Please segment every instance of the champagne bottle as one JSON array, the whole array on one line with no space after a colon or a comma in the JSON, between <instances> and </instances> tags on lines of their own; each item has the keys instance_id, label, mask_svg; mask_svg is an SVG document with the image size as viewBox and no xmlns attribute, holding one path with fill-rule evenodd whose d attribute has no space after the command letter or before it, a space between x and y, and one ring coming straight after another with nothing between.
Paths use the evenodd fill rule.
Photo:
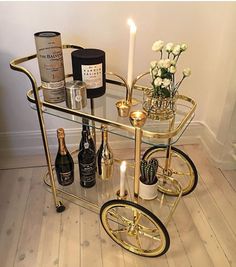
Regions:
<instances>
[{"instance_id":1,"label":"champagne bottle","mask_svg":"<svg viewBox=\"0 0 236 267\"><path fill-rule=\"evenodd\" d=\"M65 140L65 136L64 129L60 127L57 131L57 135L59 146L57 155L55 161L55 168L57 176L58 183L63 186L66 186L72 184L74 180L74 163L72 158L66 147Z\"/></svg>"},{"instance_id":2,"label":"champagne bottle","mask_svg":"<svg viewBox=\"0 0 236 267\"><path fill-rule=\"evenodd\" d=\"M98 173L100 178L105 180L111 178L113 173L113 154L111 149L108 143L108 136L107 127L104 125L101 126L102 132L102 142L98 151L97 155L97 159Z\"/></svg>"},{"instance_id":3,"label":"champagne bottle","mask_svg":"<svg viewBox=\"0 0 236 267\"><path fill-rule=\"evenodd\" d=\"M79 171L80 175L80 182L81 186L88 188L94 186L96 182L96 155L94 149L91 142L89 140L89 133L86 129L82 131L82 136L80 144L80 150L78 154Z\"/></svg>"}]
</instances>

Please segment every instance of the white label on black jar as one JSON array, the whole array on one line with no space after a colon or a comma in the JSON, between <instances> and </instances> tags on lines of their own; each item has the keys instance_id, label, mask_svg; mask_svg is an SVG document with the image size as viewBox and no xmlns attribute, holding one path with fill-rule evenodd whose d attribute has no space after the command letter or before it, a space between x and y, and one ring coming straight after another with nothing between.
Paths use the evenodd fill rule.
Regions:
<instances>
[{"instance_id":1,"label":"white label on black jar","mask_svg":"<svg viewBox=\"0 0 236 267\"><path fill-rule=\"evenodd\" d=\"M87 87L87 89L94 89L102 87L103 83L102 67L102 63L98 64L92 65L82 65L82 80L86 83Z\"/></svg>"}]
</instances>

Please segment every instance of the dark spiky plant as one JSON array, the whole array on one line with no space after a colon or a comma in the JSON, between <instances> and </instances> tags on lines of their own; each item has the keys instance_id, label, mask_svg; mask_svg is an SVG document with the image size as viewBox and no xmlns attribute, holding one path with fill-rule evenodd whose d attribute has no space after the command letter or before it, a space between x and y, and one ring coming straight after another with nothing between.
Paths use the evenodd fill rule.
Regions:
<instances>
[{"instance_id":1,"label":"dark spiky plant","mask_svg":"<svg viewBox=\"0 0 236 267\"><path fill-rule=\"evenodd\" d=\"M157 181L157 177L158 163L157 159L153 158L148 161L145 160L141 160L140 167L141 177L140 179L142 183L149 185L155 184Z\"/></svg>"}]
</instances>

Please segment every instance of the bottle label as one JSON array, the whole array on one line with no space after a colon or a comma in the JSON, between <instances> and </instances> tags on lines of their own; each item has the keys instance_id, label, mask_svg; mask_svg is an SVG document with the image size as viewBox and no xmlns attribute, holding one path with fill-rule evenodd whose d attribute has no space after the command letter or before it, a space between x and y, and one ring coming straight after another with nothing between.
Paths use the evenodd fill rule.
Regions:
<instances>
[{"instance_id":1,"label":"bottle label","mask_svg":"<svg viewBox=\"0 0 236 267\"><path fill-rule=\"evenodd\" d=\"M87 143L84 143L84 148L87 149L89 148L89 143L85 142Z\"/></svg>"},{"instance_id":2,"label":"bottle label","mask_svg":"<svg viewBox=\"0 0 236 267\"><path fill-rule=\"evenodd\" d=\"M72 175L72 171L68 171L70 172L62 172L64 173L60 172L60 178L64 185L69 184L67 183L71 183Z\"/></svg>"},{"instance_id":3,"label":"bottle label","mask_svg":"<svg viewBox=\"0 0 236 267\"><path fill-rule=\"evenodd\" d=\"M65 79L63 59L63 54L62 49L61 38L59 34L58 36L46 37L48 38L37 36L35 39L37 51L37 56L42 85L42 88L44 88L48 91L43 93L44 95L45 101L50 102L61 102L65 100L65 96L64 92L65 88ZM60 94L57 96L56 98L56 94Z\"/></svg>"},{"instance_id":4,"label":"bottle label","mask_svg":"<svg viewBox=\"0 0 236 267\"><path fill-rule=\"evenodd\" d=\"M87 87L87 89L95 89L103 86L103 82L102 67L102 63L98 64L92 65L82 65L82 80L86 83Z\"/></svg>"},{"instance_id":5,"label":"bottle label","mask_svg":"<svg viewBox=\"0 0 236 267\"><path fill-rule=\"evenodd\" d=\"M62 81L56 82L46 82L42 81L42 87L46 89L54 89L63 88L63 90L65 86L65 82L63 79Z\"/></svg>"},{"instance_id":6,"label":"bottle label","mask_svg":"<svg viewBox=\"0 0 236 267\"><path fill-rule=\"evenodd\" d=\"M95 166L95 161L92 161L94 162L84 164L82 163L79 164L80 170L80 177L81 181L86 182L90 182L95 180L95 170L96 164Z\"/></svg>"},{"instance_id":7,"label":"bottle label","mask_svg":"<svg viewBox=\"0 0 236 267\"><path fill-rule=\"evenodd\" d=\"M44 100L48 102L53 103L61 102L65 100L65 92L64 88L54 89L47 89L43 88L42 87L43 91Z\"/></svg>"},{"instance_id":8,"label":"bottle label","mask_svg":"<svg viewBox=\"0 0 236 267\"><path fill-rule=\"evenodd\" d=\"M41 78L42 81L47 82L54 82L61 81L65 79L64 69L63 58L62 46L61 42L61 38L60 36L57 36L48 38L40 37L36 37L35 42L36 40L37 55L39 67Z\"/></svg>"}]
</instances>

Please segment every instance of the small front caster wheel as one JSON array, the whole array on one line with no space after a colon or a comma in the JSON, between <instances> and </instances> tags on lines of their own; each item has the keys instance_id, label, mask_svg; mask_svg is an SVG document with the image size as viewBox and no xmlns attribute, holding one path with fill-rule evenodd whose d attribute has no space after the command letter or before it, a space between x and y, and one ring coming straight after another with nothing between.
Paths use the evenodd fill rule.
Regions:
<instances>
[{"instance_id":1,"label":"small front caster wheel","mask_svg":"<svg viewBox=\"0 0 236 267\"><path fill-rule=\"evenodd\" d=\"M165 254L169 248L170 244L170 240L169 235L165 227L159 219L155 215L145 208L135 203L125 200L112 200L105 203L102 207L100 213L100 217L103 227L109 236L117 243L122 247L127 250L138 255L149 257L156 257Z\"/></svg>"},{"instance_id":2,"label":"small front caster wheel","mask_svg":"<svg viewBox=\"0 0 236 267\"><path fill-rule=\"evenodd\" d=\"M65 206L63 205L61 201L59 201L59 203L56 207L56 211L59 213L63 212L65 210Z\"/></svg>"}]
</instances>

